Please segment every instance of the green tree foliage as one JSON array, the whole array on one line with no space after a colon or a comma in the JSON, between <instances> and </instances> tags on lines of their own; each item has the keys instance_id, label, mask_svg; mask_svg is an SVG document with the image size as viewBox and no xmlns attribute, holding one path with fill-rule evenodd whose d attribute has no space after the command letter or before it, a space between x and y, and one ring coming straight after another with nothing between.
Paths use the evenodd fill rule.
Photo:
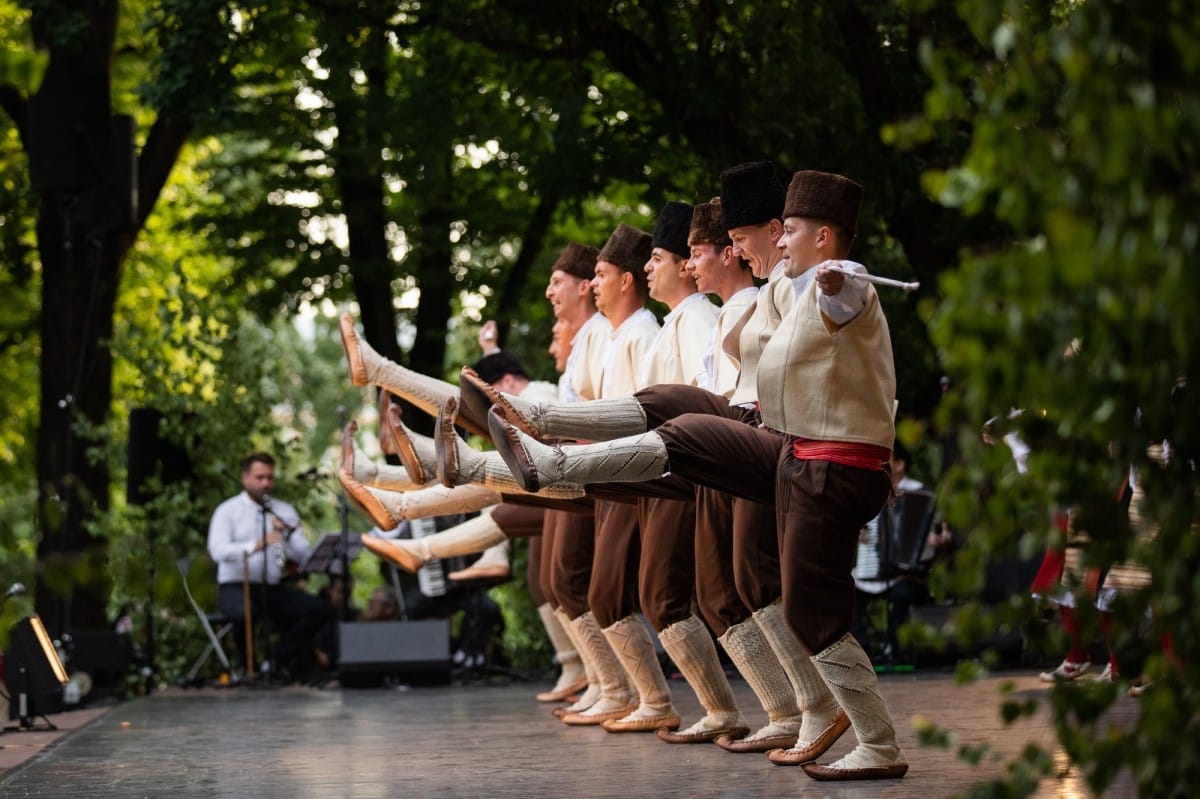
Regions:
<instances>
[{"instance_id":1,"label":"green tree foliage","mask_svg":"<svg viewBox=\"0 0 1200 799\"><path fill-rule=\"evenodd\" d=\"M928 305L931 332L957 388L945 410L945 422L960 429L963 464L953 471L947 503L953 521L973 536L970 562L981 566L990 552L1035 551L1062 543L1048 521L1055 508L1074 508L1074 528L1088 533L1084 562L1096 568L1133 558L1151 568L1153 587L1116 604L1113 640L1120 649L1137 640L1146 609L1153 610L1145 669L1157 683L1132 723L1111 726L1107 709L1141 664L1133 661L1116 688L1094 691L1054 690L1051 701L1060 741L1097 792L1128 767L1144 796L1190 795L1200 768L1195 741L1197 718L1198 544L1195 470L1200 419L1196 387L1200 325L1191 305L1200 292L1196 269L1200 191L1196 170L1200 130L1200 23L1185 3L1161 3L1151 8L1119 0L1041 5L968 1L958 5L983 55L929 39L927 67L935 83L926 98L925 130L970 129L972 139L959 165L927 174L927 187L947 204L1003 223L1009 234L986 249L973 249L941 281L939 302ZM976 434L984 420L1016 408L1025 412L1004 424L1032 446L1028 475L1016 475L1003 448L987 449ZM1131 466L1147 492L1141 519L1155 537L1148 543L1135 535L1114 494ZM1158 654L1157 643L1163 633L1172 633L1178 659L1171 662ZM1148 445L1170 441L1170 457L1164 464L1147 456ZM1079 600L1092 634L1098 630L1089 599Z\"/></svg>"}]
</instances>

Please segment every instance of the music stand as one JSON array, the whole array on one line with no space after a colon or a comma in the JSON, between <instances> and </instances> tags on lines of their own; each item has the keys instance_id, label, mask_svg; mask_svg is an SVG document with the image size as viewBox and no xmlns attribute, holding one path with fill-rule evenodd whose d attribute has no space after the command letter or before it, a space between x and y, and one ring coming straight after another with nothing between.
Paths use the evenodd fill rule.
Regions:
<instances>
[{"instance_id":1,"label":"music stand","mask_svg":"<svg viewBox=\"0 0 1200 799\"><path fill-rule=\"evenodd\" d=\"M353 534L346 536L346 545L343 549L343 535L339 533L325 533L299 568L302 573L325 573L336 576L342 575L344 567L343 560L348 562L353 560L362 548L361 535Z\"/></svg>"}]
</instances>

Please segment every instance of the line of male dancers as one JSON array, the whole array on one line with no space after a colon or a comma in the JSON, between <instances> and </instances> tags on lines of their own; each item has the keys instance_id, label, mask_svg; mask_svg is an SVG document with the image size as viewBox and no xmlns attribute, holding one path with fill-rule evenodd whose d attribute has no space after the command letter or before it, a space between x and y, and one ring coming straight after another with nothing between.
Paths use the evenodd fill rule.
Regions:
<instances>
[{"instance_id":1,"label":"line of male dancers","mask_svg":"<svg viewBox=\"0 0 1200 799\"><path fill-rule=\"evenodd\" d=\"M894 440L895 372L887 323L871 283L844 275L866 269L846 259L857 227L862 187L840 175L801 170L783 187L769 162L753 162L723 171L720 197L694 207L668 202L650 234L621 223L600 250L572 243L556 260L546 294L557 316L553 349L563 370L556 398L465 368L458 386L415 373L382 357L356 335L351 317L341 321L351 380L402 397L438 419L432 440L407 430L392 411L384 416L406 468L368 463L347 433L341 479L349 494L384 531L419 515L490 509L468 524L415 542L365 538L367 548L402 567L415 570L430 558L479 552L513 537L541 534L540 560L529 582L564 674L543 701L576 700L556 713L568 725L599 725L611 732L651 732L669 744L712 742L732 752L764 752L777 765L797 765L817 780L899 779L908 771L870 660L850 633L854 607L853 566L859 531L890 496L887 465ZM683 728L639 608L706 711L704 717ZM760 702L768 723L754 731L737 706L714 645L714 635ZM858 746L834 763L817 760L851 727ZM489 439L495 450L475 451L459 436L458 425ZM649 296L670 308L661 326L644 304Z\"/></svg>"}]
</instances>

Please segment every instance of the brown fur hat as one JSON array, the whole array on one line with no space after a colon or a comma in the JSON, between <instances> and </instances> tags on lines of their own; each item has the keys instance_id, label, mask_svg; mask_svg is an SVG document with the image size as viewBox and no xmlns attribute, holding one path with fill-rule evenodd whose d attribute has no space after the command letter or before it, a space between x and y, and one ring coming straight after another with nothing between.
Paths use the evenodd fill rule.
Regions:
<instances>
[{"instance_id":1,"label":"brown fur hat","mask_svg":"<svg viewBox=\"0 0 1200 799\"><path fill-rule=\"evenodd\" d=\"M812 170L803 170L795 173L789 185L783 214L783 218L794 217L816 219L830 222L840 227L851 235L855 235L862 198L862 185L840 175Z\"/></svg>"},{"instance_id":2,"label":"brown fur hat","mask_svg":"<svg viewBox=\"0 0 1200 799\"><path fill-rule=\"evenodd\" d=\"M688 245L707 244L712 244L722 248L726 246L731 246L732 242L723 223L721 202L720 197L715 197L708 202L699 204L694 207L688 238Z\"/></svg>"},{"instance_id":3,"label":"brown fur hat","mask_svg":"<svg viewBox=\"0 0 1200 799\"><path fill-rule=\"evenodd\" d=\"M723 215L723 225L727 231L744 226L764 224L772 219L782 219L781 213L784 205L786 190L778 178L773 164L767 160L736 165L721 173L721 204Z\"/></svg>"},{"instance_id":4,"label":"brown fur hat","mask_svg":"<svg viewBox=\"0 0 1200 799\"><path fill-rule=\"evenodd\" d=\"M551 271L561 271L581 279L588 280L594 277L596 263L600 252L594 247L573 242L565 247L553 265Z\"/></svg>"},{"instance_id":5,"label":"brown fur hat","mask_svg":"<svg viewBox=\"0 0 1200 799\"><path fill-rule=\"evenodd\" d=\"M600 251L598 259L611 263L624 271L632 273L636 281L645 286L647 278L644 268L651 255L652 245L652 238L649 233L625 223L620 223Z\"/></svg>"},{"instance_id":6,"label":"brown fur hat","mask_svg":"<svg viewBox=\"0 0 1200 799\"><path fill-rule=\"evenodd\" d=\"M669 201L662 209L656 221L652 234L652 247L665 250L685 259L689 257L688 236L694 211L691 205L684 203Z\"/></svg>"}]
</instances>

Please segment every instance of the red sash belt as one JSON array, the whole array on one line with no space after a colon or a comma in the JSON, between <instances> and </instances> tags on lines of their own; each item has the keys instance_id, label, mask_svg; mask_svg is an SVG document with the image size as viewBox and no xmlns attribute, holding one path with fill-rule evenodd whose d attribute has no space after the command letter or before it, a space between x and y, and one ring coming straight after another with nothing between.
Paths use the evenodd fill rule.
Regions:
<instances>
[{"instance_id":1,"label":"red sash belt","mask_svg":"<svg viewBox=\"0 0 1200 799\"><path fill-rule=\"evenodd\" d=\"M793 442L793 456L799 460L823 460L866 470L883 471L890 461L891 451L887 448L869 444L847 442L817 441L797 438Z\"/></svg>"}]
</instances>

